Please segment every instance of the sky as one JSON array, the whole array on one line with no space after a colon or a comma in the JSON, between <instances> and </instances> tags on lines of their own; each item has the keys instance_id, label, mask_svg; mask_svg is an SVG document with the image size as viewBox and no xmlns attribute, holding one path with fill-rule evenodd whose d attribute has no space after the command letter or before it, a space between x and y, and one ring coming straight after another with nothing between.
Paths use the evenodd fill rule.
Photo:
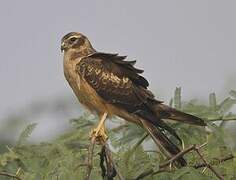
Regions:
<instances>
[{"instance_id":1,"label":"sky","mask_svg":"<svg viewBox=\"0 0 236 180\"><path fill-rule=\"evenodd\" d=\"M148 1L122 0L102 0L96 1L88 0L84 1L78 0L67 1L45 0L35 1L29 0L13 1L0 1L0 47L1 51L0 66L0 120L17 110L30 105L32 102L43 101L49 101L58 97L72 96L72 92L65 79L63 73L62 61L63 57L60 51L60 43L62 36L71 31L81 32L87 36L98 51L127 55L130 60L137 59L137 67L145 70L144 75L150 82L150 87L161 100L168 101L172 95L175 88L181 85L184 99L196 98L207 99L209 93L215 92L224 98L230 89L236 89L236 59L236 10L236 1L204 0L193 1L189 0L152 0Z\"/></svg>"}]
</instances>

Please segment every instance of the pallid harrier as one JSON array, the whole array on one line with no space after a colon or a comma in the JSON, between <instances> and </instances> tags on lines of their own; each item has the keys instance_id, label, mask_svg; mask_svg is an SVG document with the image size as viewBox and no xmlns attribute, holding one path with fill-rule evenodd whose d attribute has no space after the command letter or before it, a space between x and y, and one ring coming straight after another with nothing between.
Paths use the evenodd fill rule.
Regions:
<instances>
[{"instance_id":1,"label":"pallid harrier","mask_svg":"<svg viewBox=\"0 0 236 180\"><path fill-rule=\"evenodd\" d=\"M134 67L135 61L127 61L125 56L120 56L117 54L98 52L93 48L87 37L80 33L76 32L71 32L63 37L61 43L61 50L64 51L64 73L67 80L80 102L92 112L97 113L100 118L99 124L92 132L92 136L94 136L102 141L106 141L107 137L105 131L104 121L108 117L117 116L141 126L145 129L159 146L166 151L166 155L169 157L180 152L180 149L166 136L166 132L180 140L180 139L173 129L164 122L163 119L170 119L186 123L203 126L205 125L204 121L201 119L192 115L181 112L164 104L160 101L156 100L152 92L148 88L149 84L147 80L140 75L143 71ZM182 156L178 160L178 164L185 166L186 162Z\"/></svg>"}]
</instances>

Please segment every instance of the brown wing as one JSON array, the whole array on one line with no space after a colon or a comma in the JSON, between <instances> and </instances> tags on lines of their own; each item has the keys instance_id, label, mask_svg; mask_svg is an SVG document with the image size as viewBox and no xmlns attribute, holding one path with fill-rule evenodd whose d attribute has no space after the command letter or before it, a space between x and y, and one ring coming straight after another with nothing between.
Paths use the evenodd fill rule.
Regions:
<instances>
[{"instance_id":1,"label":"brown wing","mask_svg":"<svg viewBox=\"0 0 236 180\"><path fill-rule=\"evenodd\" d=\"M153 94L147 89L148 83L146 79L140 75L143 71L135 68L134 65L135 61L124 61L125 57L114 54L96 53L88 57L82 59L77 66L77 71L90 85L97 93L101 97L109 103L114 104L122 108L131 113L134 113L139 116L150 122L156 126L167 131L174 136L181 142L180 138L178 136L172 128L168 126L165 122L161 121L163 114L156 113L156 111L153 107L161 103L161 101L155 100ZM169 112L165 112L166 115Z\"/></svg>"},{"instance_id":2,"label":"brown wing","mask_svg":"<svg viewBox=\"0 0 236 180\"><path fill-rule=\"evenodd\" d=\"M124 108L130 112L134 112L141 107L145 106L148 99L153 99L154 97L152 93L146 89L148 86L148 81L143 77L138 75L144 71L134 68L135 61L124 61L125 57L114 54L96 53L92 55L84 58L77 65L77 72L96 90L97 94L109 103L115 104L123 108Z\"/></svg>"}]
</instances>

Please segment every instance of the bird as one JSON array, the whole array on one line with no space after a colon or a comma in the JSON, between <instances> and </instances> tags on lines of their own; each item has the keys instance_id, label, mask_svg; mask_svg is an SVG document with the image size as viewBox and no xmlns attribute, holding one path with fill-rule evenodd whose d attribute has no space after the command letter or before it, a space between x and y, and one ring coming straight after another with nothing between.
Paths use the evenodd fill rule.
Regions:
<instances>
[{"instance_id":1,"label":"bird","mask_svg":"<svg viewBox=\"0 0 236 180\"><path fill-rule=\"evenodd\" d=\"M167 158L169 158L177 154L181 151L177 144L171 141L171 140L167 133L181 142L181 139L176 132L165 120L167 119L200 126L207 126L203 119L180 111L164 104L164 102L156 99L153 93L148 89L149 83L147 79L141 75L144 71L135 67L136 60L127 60L127 56L121 56L116 53L108 53L96 51L87 37L79 32L70 32L61 38L61 50L64 54L63 59L64 75L70 86L80 102L84 106L92 113L98 115L99 119L99 122L96 128L91 131L90 135L98 139L97 141L106 142L107 138L105 126L105 120L114 117L119 117L125 120L136 124L144 128L158 146L164 151ZM178 166L187 166L187 161L182 157L178 157L177 162Z\"/></svg>"}]
</instances>

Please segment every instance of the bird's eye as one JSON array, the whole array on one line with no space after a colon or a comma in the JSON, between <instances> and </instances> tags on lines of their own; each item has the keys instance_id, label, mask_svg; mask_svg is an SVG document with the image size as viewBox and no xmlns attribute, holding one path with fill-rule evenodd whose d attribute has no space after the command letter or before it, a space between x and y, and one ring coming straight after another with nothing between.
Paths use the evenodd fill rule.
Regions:
<instances>
[{"instance_id":1,"label":"bird's eye","mask_svg":"<svg viewBox=\"0 0 236 180\"><path fill-rule=\"evenodd\" d=\"M72 43L78 38L75 37L73 37L68 40Z\"/></svg>"}]
</instances>

